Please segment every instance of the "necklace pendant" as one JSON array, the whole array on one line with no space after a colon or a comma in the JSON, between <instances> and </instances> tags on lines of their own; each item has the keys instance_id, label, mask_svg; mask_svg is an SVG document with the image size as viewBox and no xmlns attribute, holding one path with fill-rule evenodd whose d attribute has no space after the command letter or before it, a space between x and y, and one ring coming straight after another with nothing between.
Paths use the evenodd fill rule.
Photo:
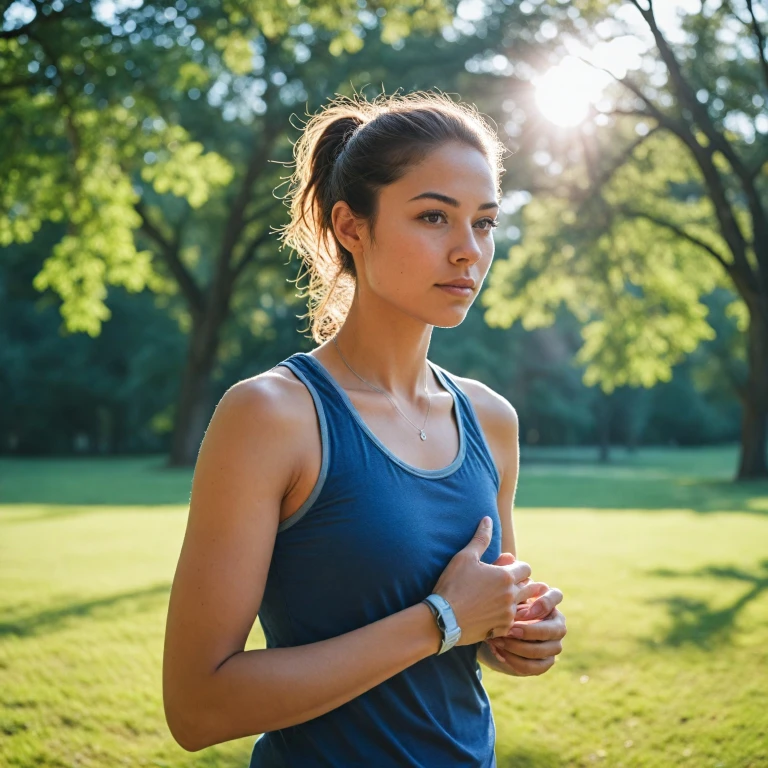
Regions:
<instances>
[{"instance_id":1,"label":"necklace pendant","mask_svg":"<svg viewBox=\"0 0 768 768\"><path fill-rule=\"evenodd\" d=\"M421 429L420 434L421 440L424 441L427 439L426 433L422 430Z\"/></svg>"}]
</instances>

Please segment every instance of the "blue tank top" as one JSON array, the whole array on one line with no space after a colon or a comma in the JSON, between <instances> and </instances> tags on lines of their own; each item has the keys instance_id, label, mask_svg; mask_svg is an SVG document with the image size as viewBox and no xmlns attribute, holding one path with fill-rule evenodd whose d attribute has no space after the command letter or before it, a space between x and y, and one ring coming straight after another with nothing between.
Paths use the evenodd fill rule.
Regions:
<instances>
[{"instance_id":1,"label":"blue tank top","mask_svg":"<svg viewBox=\"0 0 768 768\"><path fill-rule=\"evenodd\" d=\"M429 362L441 385L452 394L459 435L459 452L448 466L432 470L415 467L399 459L369 429L343 389L315 357L297 352L282 362L304 383L313 398L321 434L322 458L318 480L305 504L279 525L259 615L268 648L305 645L347 633L416 604L429 595L451 558L470 542L483 515L493 518L493 537L481 560L491 564L501 553L501 528L496 504L500 478L470 400L443 368ZM335 768L353 766L384 768L495 768L495 724L477 656L478 642L425 658L341 706L301 724L265 733L255 742L249 768Z\"/></svg>"}]
</instances>

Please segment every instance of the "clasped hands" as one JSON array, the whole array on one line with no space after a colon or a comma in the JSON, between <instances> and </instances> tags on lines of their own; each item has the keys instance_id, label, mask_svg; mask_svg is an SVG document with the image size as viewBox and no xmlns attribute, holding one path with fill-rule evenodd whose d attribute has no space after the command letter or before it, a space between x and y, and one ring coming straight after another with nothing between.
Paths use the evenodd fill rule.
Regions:
<instances>
[{"instance_id":1,"label":"clasped hands","mask_svg":"<svg viewBox=\"0 0 768 768\"><path fill-rule=\"evenodd\" d=\"M514 676L530 676L543 674L554 665L556 656L562 651L562 639L566 633L565 616L555 607L563 600L563 593L558 589L548 587L545 583L540 583L540 595L518 605L515 621L509 633L503 637L497 637L483 641L489 646L489 650L504 668L502 671ZM492 565L509 565L515 562L515 556L505 551Z\"/></svg>"}]
</instances>

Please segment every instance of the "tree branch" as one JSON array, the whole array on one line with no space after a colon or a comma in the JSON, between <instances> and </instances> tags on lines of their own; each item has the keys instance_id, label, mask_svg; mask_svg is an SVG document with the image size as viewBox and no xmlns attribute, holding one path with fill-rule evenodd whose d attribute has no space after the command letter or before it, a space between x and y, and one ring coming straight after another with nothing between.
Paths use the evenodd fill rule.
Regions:
<instances>
[{"instance_id":1,"label":"tree branch","mask_svg":"<svg viewBox=\"0 0 768 768\"><path fill-rule=\"evenodd\" d=\"M737 153L735 149L717 129L705 105L699 102L693 89L683 74L682 69L671 47L664 37L655 19L652 8L648 11L643 11L637 3L633 0L651 29L652 34L670 75L674 89L680 102L687 107L708 138L714 148L722 153L739 179L748 203L754 232L755 248L761 262L766 258L762 255L768 252L768 213L761 197L754 185L752 174ZM761 42L760 49L760 60L765 64L764 52L762 48L762 33L754 17L751 0L746 0ZM734 256L740 259L740 254L734 251ZM765 278L765 284L768 285L768 274ZM768 270L768 262L763 267Z\"/></svg>"},{"instance_id":2,"label":"tree branch","mask_svg":"<svg viewBox=\"0 0 768 768\"><path fill-rule=\"evenodd\" d=\"M763 168L768 162L768 156L760 160L750 172L750 176L753 181L761 172Z\"/></svg>"},{"instance_id":3,"label":"tree branch","mask_svg":"<svg viewBox=\"0 0 768 768\"><path fill-rule=\"evenodd\" d=\"M622 206L618 208L621 213L631 218L643 218L655 224L672 232L677 236L690 242L706 251L716 259L726 271L731 276L734 264L726 261L724 257L715 249L703 241L687 232L676 224L653 214L643 211L639 211L626 207Z\"/></svg>"},{"instance_id":4,"label":"tree branch","mask_svg":"<svg viewBox=\"0 0 768 768\"><path fill-rule=\"evenodd\" d=\"M143 201L139 200L134 206L142 221L141 229L157 244L159 253L175 278L193 314L202 314L205 308L205 298L203 292L188 269L181 260L179 253L180 249L181 231L179 230L173 240L166 238L159 229L151 220Z\"/></svg>"},{"instance_id":5,"label":"tree branch","mask_svg":"<svg viewBox=\"0 0 768 768\"><path fill-rule=\"evenodd\" d=\"M244 270L254 259L259 247L268 241L273 232L268 228L262 233L253 239L246 248L241 258L237 264L232 267L232 278L233 282L237 280Z\"/></svg>"},{"instance_id":6,"label":"tree branch","mask_svg":"<svg viewBox=\"0 0 768 768\"><path fill-rule=\"evenodd\" d=\"M235 198L230 207L229 214L225 223L210 290L211 296L226 296L231 290L236 269L231 266L236 246L247 224L245 213L254 195L254 184L268 162L270 152L281 131L282 122L270 107L277 98L278 88L269 80L263 98L267 105L266 116L260 141L255 142L241 183ZM279 45L272 45L268 40L265 44L264 58L269 65L271 52L279 49Z\"/></svg>"},{"instance_id":7,"label":"tree branch","mask_svg":"<svg viewBox=\"0 0 768 768\"><path fill-rule=\"evenodd\" d=\"M746 0L746 4L751 17L752 27L756 40L764 79L766 87L768 89L768 62L765 51L766 38L762 31L760 24L755 15L753 5L753 0Z\"/></svg>"},{"instance_id":8,"label":"tree branch","mask_svg":"<svg viewBox=\"0 0 768 768\"><path fill-rule=\"evenodd\" d=\"M660 130L660 126L658 125L650 129L647 134L641 136L625 148L608 168L595 176L594 185L590 185L589 189L585 191L585 195L592 195L601 192L602 188L609 182L614 175L624 164L630 160L635 150L651 137L655 133Z\"/></svg>"},{"instance_id":9,"label":"tree branch","mask_svg":"<svg viewBox=\"0 0 768 768\"><path fill-rule=\"evenodd\" d=\"M700 147L691 133L687 125L664 112L644 93L640 87L627 76L621 79L608 69L601 67L582 57L577 57L586 64L597 70L607 74L630 91L643 102L647 111L641 110L616 110L616 114L634 115L653 118L676 136L693 150L693 144Z\"/></svg>"},{"instance_id":10,"label":"tree branch","mask_svg":"<svg viewBox=\"0 0 768 768\"><path fill-rule=\"evenodd\" d=\"M258 208L254 211L246 218L245 223L246 226L254 223L262 219L270 213L276 208L276 202L283 203L281 199L272 197L265 205Z\"/></svg>"},{"instance_id":11,"label":"tree branch","mask_svg":"<svg viewBox=\"0 0 768 768\"><path fill-rule=\"evenodd\" d=\"M622 83L644 103L653 117L662 125L679 138L691 151L704 177L709 193L712 198L723 235L733 255L737 269L732 274L739 274L744 286L755 277L746 257L746 241L726 195L724 183L712 158L715 147L713 141L706 147L701 146L687 123L675 119L661 111L642 91L639 87L628 78L618 78L609 70L597 67L586 59L582 59L587 64L606 72L618 82ZM752 212L756 243L762 242L762 229L765 219L763 206L756 197L755 185L743 176L741 180ZM652 13L641 8L636 1L631 0L645 18L652 17ZM737 170L732 162L733 170Z\"/></svg>"},{"instance_id":12,"label":"tree branch","mask_svg":"<svg viewBox=\"0 0 768 768\"><path fill-rule=\"evenodd\" d=\"M245 268L253 259L260 246L267 241L270 235L274 234L268 225L266 230L262 233L254 238L252 242L246 245L242 256L236 265L232 266L231 273L233 282L240 276ZM272 211L276 210L278 206L283 204L282 199L271 197L267 203L256 210L248 217L247 224L251 224L261 219L266 219Z\"/></svg>"},{"instance_id":13,"label":"tree branch","mask_svg":"<svg viewBox=\"0 0 768 768\"><path fill-rule=\"evenodd\" d=\"M638 10L644 17L649 13L653 16L653 5L652 0L648 0L648 9L644 8L635 0L629 0Z\"/></svg>"},{"instance_id":14,"label":"tree branch","mask_svg":"<svg viewBox=\"0 0 768 768\"><path fill-rule=\"evenodd\" d=\"M230 210L230 214L225 225L224 234L219 257L220 263L228 266L231 262L232 254L235 246L248 222L245 215L246 209L252 198L254 183L265 166L274 141L279 131L277 127L281 122L275 119L273 123L273 128L263 134L259 143L253 150L238 192Z\"/></svg>"}]
</instances>

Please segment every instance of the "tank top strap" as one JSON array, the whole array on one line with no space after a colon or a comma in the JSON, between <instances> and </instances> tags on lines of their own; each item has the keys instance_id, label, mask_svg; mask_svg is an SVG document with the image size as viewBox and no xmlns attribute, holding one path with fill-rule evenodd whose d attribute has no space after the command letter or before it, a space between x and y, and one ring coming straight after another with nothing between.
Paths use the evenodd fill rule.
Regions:
<instances>
[{"instance_id":1,"label":"tank top strap","mask_svg":"<svg viewBox=\"0 0 768 768\"><path fill-rule=\"evenodd\" d=\"M328 454L337 454L332 457L336 462L343 458L339 453L348 453L341 448L350 443L355 443L354 433L343 397L334 383L324 371L322 365L307 353L297 352L276 365L288 368L303 382L311 394L316 410L324 448ZM353 444L353 450L359 450L359 446Z\"/></svg>"},{"instance_id":2,"label":"tank top strap","mask_svg":"<svg viewBox=\"0 0 768 768\"><path fill-rule=\"evenodd\" d=\"M428 361L434 372L445 386L456 394L458 404L462 412L457 418L463 418L468 445L466 449L474 455L491 475L498 491L500 484L500 479L497 467L484 433L471 400L445 369L431 361Z\"/></svg>"},{"instance_id":3,"label":"tank top strap","mask_svg":"<svg viewBox=\"0 0 768 768\"><path fill-rule=\"evenodd\" d=\"M319 412L321 403L324 410L329 432L343 432L343 439L348 440L354 431L353 420L350 416L350 404L337 383L333 380L323 364L307 353L296 352L277 365L285 365L306 384L315 401L316 408Z\"/></svg>"},{"instance_id":4,"label":"tank top strap","mask_svg":"<svg viewBox=\"0 0 768 768\"><path fill-rule=\"evenodd\" d=\"M298 524L315 505L329 482L332 486L339 474L344 475L344 468L350 466L350 462L354 462L354 452L365 448L356 441L344 412L344 406L333 386L319 370L307 354L299 352L292 355L276 365L288 368L305 386L311 395L315 409L320 433L321 449L321 465L318 478L308 498L293 514L279 524L277 532L281 533Z\"/></svg>"},{"instance_id":5,"label":"tank top strap","mask_svg":"<svg viewBox=\"0 0 768 768\"><path fill-rule=\"evenodd\" d=\"M324 405L332 403L335 395L332 388L327 381L317 370L307 358L307 354L298 351L279 363L275 367L282 366L286 367L294 373L307 387L312 395L317 408L319 398Z\"/></svg>"}]
</instances>

